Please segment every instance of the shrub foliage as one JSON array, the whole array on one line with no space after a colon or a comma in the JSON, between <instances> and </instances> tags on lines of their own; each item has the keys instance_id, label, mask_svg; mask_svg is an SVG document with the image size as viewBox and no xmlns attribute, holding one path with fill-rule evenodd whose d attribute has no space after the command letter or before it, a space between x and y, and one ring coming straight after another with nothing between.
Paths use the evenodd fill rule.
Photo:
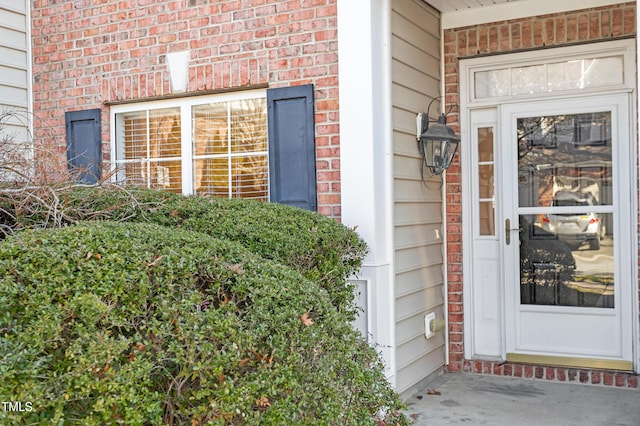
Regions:
<instances>
[{"instance_id":1,"label":"shrub foliage","mask_svg":"<svg viewBox=\"0 0 640 426\"><path fill-rule=\"evenodd\" d=\"M266 259L270 259L294 268L310 280L320 283L329 293L333 303L351 319L356 315L352 304L354 288L345 279L359 270L366 251L366 246L356 233L331 219L315 213L279 204L258 202L250 200L203 197L186 197L171 193L132 187L126 188L111 185L95 186L73 186L58 188L49 187L30 188L20 191L0 193L0 225L9 233L36 227L58 227L84 220L100 220L146 222L202 232L215 237L239 242L248 249Z\"/></svg>"},{"instance_id":2,"label":"shrub foliage","mask_svg":"<svg viewBox=\"0 0 640 426\"><path fill-rule=\"evenodd\" d=\"M221 240L197 232L150 224L103 222L85 222L63 228L17 232L0 244L0 338L0 397L4 401L31 401L34 411L18 413L4 412L5 420L18 424L74 424L93 425L116 424L274 424L354 425L403 423L407 420L397 412L401 403L385 381L378 355L345 320L345 313L337 310L325 288L291 268L256 255L235 242ZM184 206L193 213L168 216L180 224L196 217L201 204L193 200ZM212 203L231 210L235 204Z\"/></svg>"}]
</instances>

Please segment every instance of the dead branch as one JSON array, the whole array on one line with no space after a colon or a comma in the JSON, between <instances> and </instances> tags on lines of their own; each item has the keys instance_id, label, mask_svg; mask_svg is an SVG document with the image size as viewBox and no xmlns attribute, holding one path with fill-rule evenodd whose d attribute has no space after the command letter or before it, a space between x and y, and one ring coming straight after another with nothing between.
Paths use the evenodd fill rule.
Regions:
<instances>
[{"instance_id":1,"label":"dead branch","mask_svg":"<svg viewBox=\"0 0 640 426\"><path fill-rule=\"evenodd\" d=\"M143 205L131 190L112 181L115 171L109 173L95 185L80 183L77 178L81 175L82 169L70 172L57 147L61 144L55 142L35 144L29 132L24 133L29 121L24 111L0 110L0 239L23 229L34 228L62 227L83 220L114 220L126 221L137 215L144 217L146 212L161 206ZM81 188L95 187L100 191L113 191L125 195L119 205L97 208L91 199L71 202L73 192ZM121 217L127 205L131 213L125 217ZM56 178L51 181L52 176Z\"/></svg>"}]
</instances>

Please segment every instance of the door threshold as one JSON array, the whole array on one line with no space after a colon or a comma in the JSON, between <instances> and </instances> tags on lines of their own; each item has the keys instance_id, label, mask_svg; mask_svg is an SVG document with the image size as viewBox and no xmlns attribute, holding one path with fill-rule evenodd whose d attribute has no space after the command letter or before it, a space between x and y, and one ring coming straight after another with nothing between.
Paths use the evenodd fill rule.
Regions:
<instances>
[{"instance_id":1,"label":"door threshold","mask_svg":"<svg viewBox=\"0 0 640 426\"><path fill-rule=\"evenodd\" d=\"M633 362L630 361L572 357L555 356L509 353L505 356L507 362L532 364L550 366L574 367L622 371L633 372Z\"/></svg>"}]
</instances>

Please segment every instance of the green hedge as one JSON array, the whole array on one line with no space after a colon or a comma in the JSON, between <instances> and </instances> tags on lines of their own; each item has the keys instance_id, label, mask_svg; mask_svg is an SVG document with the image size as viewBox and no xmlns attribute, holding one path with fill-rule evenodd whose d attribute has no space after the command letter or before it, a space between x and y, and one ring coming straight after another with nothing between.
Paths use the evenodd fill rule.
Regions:
<instances>
[{"instance_id":1,"label":"green hedge","mask_svg":"<svg viewBox=\"0 0 640 426\"><path fill-rule=\"evenodd\" d=\"M171 193L132 187L128 188L108 185L92 187L73 186L64 190L44 191L32 197L23 195L19 200L0 196L0 213L6 227L19 230L35 227L54 227L85 220L101 220L147 222L197 231L216 237L239 242L253 252L263 257L293 267L310 280L318 282L329 291L333 303L353 319L356 312L352 304L354 289L345 279L359 270L367 249L365 244L355 232L336 222L319 214L279 204L239 199L226 199L206 197L186 197ZM55 205L55 209L37 205L43 199L47 200L46 206Z\"/></svg>"},{"instance_id":2,"label":"green hedge","mask_svg":"<svg viewBox=\"0 0 640 426\"><path fill-rule=\"evenodd\" d=\"M401 404L385 380L377 353L346 323L344 313L335 309L326 290L292 269L257 256L236 243L216 239L200 233L149 224L98 222L57 229L22 231L0 243L0 334L0 398L4 401L30 401L33 412L1 412L0 423L23 424L79 424L86 425L199 424L332 425L406 424L406 419L397 412ZM203 204L187 203L194 210ZM213 205L234 207L227 202Z\"/></svg>"}]
</instances>

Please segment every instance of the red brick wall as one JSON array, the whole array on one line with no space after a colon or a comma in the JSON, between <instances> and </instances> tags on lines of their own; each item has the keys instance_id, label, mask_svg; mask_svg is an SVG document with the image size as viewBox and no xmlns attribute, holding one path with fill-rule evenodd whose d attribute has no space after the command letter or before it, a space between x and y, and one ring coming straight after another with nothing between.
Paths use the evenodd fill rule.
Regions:
<instances>
[{"instance_id":1,"label":"red brick wall","mask_svg":"<svg viewBox=\"0 0 640 426\"><path fill-rule=\"evenodd\" d=\"M445 30L443 38L445 68L444 72L446 105L459 105L459 59L481 54L507 53L520 50L572 44L583 42L602 41L617 37L636 36L636 14L635 1L624 4L536 17L525 18L461 28ZM463 371L483 372L491 374L514 375L517 367L508 364L502 365L489 362L474 362L464 359L463 315L462 236L462 217L460 159L458 155L447 173L446 203L447 219L447 268L448 280L450 363L448 367L450 371ZM553 369L553 373L543 368L545 372L540 378L546 378L551 375L556 381L561 377L569 377L569 372L576 369ZM586 377L597 379L605 373L580 370L580 382ZM457 111L448 116L448 123L454 127L460 126ZM623 382L632 387L637 387L637 378ZM531 367L537 376L541 367ZM614 383L621 383L619 378ZM609 383L603 379L602 383Z\"/></svg>"},{"instance_id":2,"label":"red brick wall","mask_svg":"<svg viewBox=\"0 0 640 426\"><path fill-rule=\"evenodd\" d=\"M313 83L315 87L317 166L319 211L326 215L340 219L340 185L338 97L337 18L336 0L166 0L81 0L73 1L33 0L32 5L33 79L36 142L64 160L65 133L64 111L102 108L105 161L109 162L109 109L106 104L114 101L141 100L170 94L168 70L165 61L165 53L190 49L191 53L188 93L233 89L267 84L276 87Z\"/></svg>"}]
</instances>

